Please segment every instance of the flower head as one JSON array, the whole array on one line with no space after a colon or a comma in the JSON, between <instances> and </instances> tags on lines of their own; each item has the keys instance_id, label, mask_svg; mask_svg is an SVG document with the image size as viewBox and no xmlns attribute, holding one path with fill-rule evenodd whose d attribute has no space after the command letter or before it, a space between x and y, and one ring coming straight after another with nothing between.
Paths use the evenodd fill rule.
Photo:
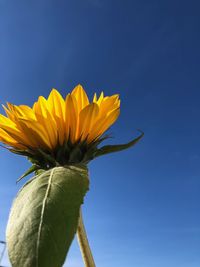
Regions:
<instances>
[{"instance_id":1,"label":"flower head","mask_svg":"<svg viewBox=\"0 0 200 267\"><path fill-rule=\"evenodd\" d=\"M61 162L68 163L72 151L78 148L81 155L77 158L71 156L71 162L80 162L84 157L86 152L90 149L95 147L99 144L100 138L109 127L115 122L119 115L120 111L120 104L119 95L105 96L103 91L98 99L96 93L90 103L86 93L81 85L78 85L64 99L56 89L52 90L47 99L42 96L39 97L37 102L31 107L24 105L17 106L7 102L7 107L3 106L7 116L0 115L0 141L8 146L12 152L23 154L28 156L33 159L41 159L40 156L44 158L44 153ZM57 154L62 154L58 160Z\"/></svg>"},{"instance_id":2,"label":"flower head","mask_svg":"<svg viewBox=\"0 0 200 267\"><path fill-rule=\"evenodd\" d=\"M18 106L7 103L8 107L4 107L7 117L0 114L0 141L14 148L21 149L38 149L38 148L50 151L54 150L58 145L62 146L64 142L69 141L73 144L77 142L87 142L88 144L98 139L116 120L119 114L120 101L118 95L114 95L109 97L104 97L103 91L99 98L95 94L92 102L90 103L86 93L81 85L77 85L71 93L66 96L65 100L56 89L53 89L47 99L41 96L39 97L37 103L36 101L31 109L29 106L22 105Z\"/></svg>"},{"instance_id":3,"label":"flower head","mask_svg":"<svg viewBox=\"0 0 200 267\"><path fill-rule=\"evenodd\" d=\"M90 102L86 93L81 85L78 85L64 99L56 89L52 90L47 99L42 96L39 97L37 102L31 107L24 105L17 106L7 102L7 107L3 106L7 116L0 115L0 141L12 152L20 155L27 156L33 165L21 178L34 171L48 169L55 166L73 164L86 164L96 157L110 153L117 152L130 147L137 143L143 137L143 132L136 138L126 144L104 146L100 148L98 146L106 137L102 137L106 130L115 122L119 115L120 111L120 104L119 95L104 96L103 91L99 97L95 94L92 101Z\"/></svg>"}]
</instances>

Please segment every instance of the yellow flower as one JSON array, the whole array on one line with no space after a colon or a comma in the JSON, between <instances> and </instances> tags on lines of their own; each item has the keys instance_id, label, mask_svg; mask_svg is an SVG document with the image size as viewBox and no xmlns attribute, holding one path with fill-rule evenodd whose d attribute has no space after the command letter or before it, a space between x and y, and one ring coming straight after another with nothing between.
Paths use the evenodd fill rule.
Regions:
<instances>
[{"instance_id":1,"label":"yellow flower","mask_svg":"<svg viewBox=\"0 0 200 267\"><path fill-rule=\"evenodd\" d=\"M103 91L98 99L96 93L91 103L86 93L81 85L78 85L64 99L56 89L52 90L47 99L42 96L39 97L37 102L35 102L32 108L25 105L16 106L7 102L7 107L3 106L7 116L0 115L0 141L8 146L9 150L15 153L28 156L35 163L40 166L43 161L43 167L49 165L49 161L55 161L53 165L60 163L65 164L69 162L78 162L87 161L92 158L98 144L102 141L101 137L108 128L115 122L119 115L120 111L120 104L119 95L108 96L104 97ZM90 154L89 158L84 156L89 150ZM44 160L44 152L46 156Z\"/></svg>"},{"instance_id":2,"label":"yellow flower","mask_svg":"<svg viewBox=\"0 0 200 267\"><path fill-rule=\"evenodd\" d=\"M77 142L86 141L88 144L98 139L116 120L120 111L120 102L118 94L106 98L102 92L98 100L96 94L95 94L92 102L90 103L87 95L82 86L78 84L71 93L66 96L65 100L56 89L53 89L47 99L41 96L39 97L37 102L35 102L32 108L24 105L16 106L8 103L8 108L4 107L7 117L0 114L0 141L14 148L21 149L26 149L40 148L46 150L52 151L59 145L63 145L65 141L70 140L72 144Z\"/></svg>"}]
</instances>

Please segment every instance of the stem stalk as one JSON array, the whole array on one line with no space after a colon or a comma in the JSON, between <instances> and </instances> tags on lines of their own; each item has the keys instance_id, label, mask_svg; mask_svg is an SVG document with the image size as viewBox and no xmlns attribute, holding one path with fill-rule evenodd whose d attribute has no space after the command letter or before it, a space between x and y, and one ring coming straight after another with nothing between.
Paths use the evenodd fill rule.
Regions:
<instances>
[{"instance_id":1,"label":"stem stalk","mask_svg":"<svg viewBox=\"0 0 200 267\"><path fill-rule=\"evenodd\" d=\"M78 241L82 256L85 266L86 267L96 267L92 254L87 237L86 231L84 225L82 213L81 208L80 210L80 215L78 227L77 232L77 237Z\"/></svg>"}]
</instances>

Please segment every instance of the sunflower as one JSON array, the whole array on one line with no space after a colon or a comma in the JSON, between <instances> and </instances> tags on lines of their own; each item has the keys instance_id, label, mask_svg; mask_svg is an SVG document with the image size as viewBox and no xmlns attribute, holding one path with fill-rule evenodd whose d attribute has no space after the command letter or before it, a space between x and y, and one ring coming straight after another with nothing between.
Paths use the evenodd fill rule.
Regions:
<instances>
[{"instance_id":1,"label":"sunflower","mask_svg":"<svg viewBox=\"0 0 200 267\"><path fill-rule=\"evenodd\" d=\"M59 267L63 266L65 258L76 232L77 234L85 266L90 267L96 267L89 245L81 213L81 208L85 195L89 188L89 177L87 165L89 161L99 156L129 148L142 139L143 133L127 144L115 145L107 145L99 148L99 144L106 138L104 134L117 119L120 112L120 104L119 95L105 96L103 91L98 98L95 93L92 101L90 102L87 95L82 86L78 85L64 99L56 89L52 90L47 99L41 95L32 107L24 105L17 106L9 103L4 108L6 116L0 115L0 140L11 152L28 157L32 164L29 170L17 180L18 181L32 172L36 174L20 190L15 199L10 214L6 232L6 237L9 257L13 267L26 266Z\"/></svg>"},{"instance_id":2,"label":"sunflower","mask_svg":"<svg viewBox=\"0 0 200 267\"><path fill-rule=\"evenodd\" d=\"M90 102L86 93L82 86L78 85L64 99L56 89L52 89L47 99L41 95L32 107L25 105L21 105L17 106L7 102L7 107L3 106L7 116L0 115L0 141L9 147L12 152L27 156L36 164L46 168L53 165L82 162L87 162L93 158L98 144L102 141L101 137L108 128L115 122L119 115L120 111L120 104L119 95L105 96L103 91L98 98L95 92L92 102Z\"/></svg>"}]
</instances>

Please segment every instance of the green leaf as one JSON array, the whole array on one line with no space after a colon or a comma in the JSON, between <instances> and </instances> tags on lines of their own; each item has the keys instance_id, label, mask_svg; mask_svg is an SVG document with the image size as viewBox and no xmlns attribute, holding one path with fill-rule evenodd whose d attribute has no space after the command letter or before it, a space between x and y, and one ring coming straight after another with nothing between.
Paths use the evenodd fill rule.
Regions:
<instances>
[{"instance_id":1,"label":"green leaf","mask_svg":"<svg viewBox=\"0 0 200 267\"><path fill-rule=\"evenodd\" d=\"M41 174L33 178L26 183L19 192L13 204L9 218L6 234L8 252L12 267L61 267L64 263L68 251L77 229L80 207L83 202L83 199L88 189L89 183L87 168L81 165L74 166L58 167L45 171Z\"/></svg>"},{"instance_id":2,"label":"green leaf","mask_svg":"<svg viewBox=\"0 0 200 267\"><path fill-rule=\"evenodd\" d=\"M116 145L110 145L104 146L97 150L96 155L95 153L95 157L101 156L107 154L121 151L122 150L127 149L135 145L144 135L144 134L142 131L138 138L136 138L128 143L124 144Z\"/></svg>"}]
</instances>

